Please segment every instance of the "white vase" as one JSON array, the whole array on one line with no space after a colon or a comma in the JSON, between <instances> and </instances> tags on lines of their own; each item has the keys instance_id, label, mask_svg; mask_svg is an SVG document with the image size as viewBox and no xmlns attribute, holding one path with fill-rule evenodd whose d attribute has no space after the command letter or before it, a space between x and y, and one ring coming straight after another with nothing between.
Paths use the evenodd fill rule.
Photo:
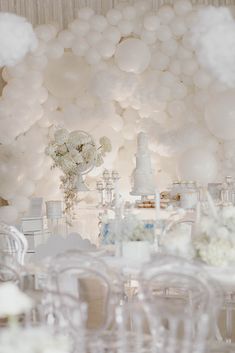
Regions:
<instances>
[{"instance_id":1,"label":"white vase","mask_svg":"<svg viewBox=\"0 0 235 353\"><path fill-rule=\"evenodd\" d=\"M122 257L132 261L141 262L146 262L150 260L151 250L151 246L149 242L147 241L128 241L122 243Z\"/></svg>"}]
</instances>

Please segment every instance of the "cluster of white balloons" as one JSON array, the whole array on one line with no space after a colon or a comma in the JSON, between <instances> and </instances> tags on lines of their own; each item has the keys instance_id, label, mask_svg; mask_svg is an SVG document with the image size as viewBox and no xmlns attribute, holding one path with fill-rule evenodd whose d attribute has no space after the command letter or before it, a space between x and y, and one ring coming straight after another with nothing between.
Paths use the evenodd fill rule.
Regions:
<instances>
[{"instance_id":1,"label":"cluster of white balloons","mask_svg":"<svg viewBox=\"0 0 235 353\"><path fill-rule=\"evenodd\" d=\"M105 160L105 167L118 169L121 175L121 189L130 192L130 176L135 164L136 136L139 131L146 131L149 135L149 139L156 179L160 188L171 182L173 178L190 179L203 183L219 180L226 174L234 174L231 161L235 160L235 92L217 80L203 68L196 55L191 29L199 10L187 0L177 0L173 6L165 5L153 12L148 1L137 1L131 6L123 3L108 12L106 16L98 15L90 8L84 8L79 10L77 19L70 24L67 29L60 31L53 25L40 25L35 30L38 41L38 47L16 66L2 70L6 83L0 103L1 128L0 133L0 156L1 160L0 187L0 196L9 201L9 206L0 207L0 218L12 222L16 219L19 213L26 210L32 195L40 195L48 199L59 196L59 171L50 169L50 160L43 153L51 134L51 125L64 126L70 130L77 129L86 130L96 138L105 135L111 139L113 150ZM95 178L102 170L98 168L91 172L90 177Z\"/></svg>"}]
</instances>

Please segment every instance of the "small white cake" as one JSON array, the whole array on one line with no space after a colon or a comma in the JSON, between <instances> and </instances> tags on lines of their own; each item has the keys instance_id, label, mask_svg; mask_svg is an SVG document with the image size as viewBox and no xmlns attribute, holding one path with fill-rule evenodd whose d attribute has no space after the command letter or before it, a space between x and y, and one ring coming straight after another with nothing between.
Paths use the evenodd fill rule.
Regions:
<instances>
[{"instance_id":1,"label":"small white cake","mask_svg":"<svg viewBox=\"0 0 235 353\"><path fill-rule=\"evenodd\" d=\"M133 187L130 195L155 195L155 189L154 176L153 171L151 165L150 153L148 147L148 141L147 134L142 132L138 133L137 142L136 167L133 173Z\"/></svg>"}]
</instances>

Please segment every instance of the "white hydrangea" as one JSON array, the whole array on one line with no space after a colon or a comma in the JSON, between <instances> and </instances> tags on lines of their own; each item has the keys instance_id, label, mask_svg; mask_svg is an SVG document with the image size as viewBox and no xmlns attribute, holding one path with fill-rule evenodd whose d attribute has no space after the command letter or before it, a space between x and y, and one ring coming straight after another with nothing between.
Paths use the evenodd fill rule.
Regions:
<instances>
[{"instance_id":1,"label":"white hydrangea","mask_svg":"<svg viewBox=\"0 0 235 353\"><path fill-rule=\"evenodd\" d=\"M91 137L90 139L89 135L85 135L83 132L79 131L74 131L69 134L68 143L71 146L75 147L80 146L86 144L88 144L92 142Z\"/></svg>"},{"instance_id":2,"label":"white hydrangea","mask_svg":"<svg viewBox=\"0 0 235 353\"><path fill-rule=\"evenodd\" d=\"M71 158L66 156L66 157L61 158L60 163L61 168L65 174L76 174L77 170L77 165Z\"/></svg>"},{"instance_id":3,"label":"white hydrangea","mask_svg":"<svg viewBox=\"0 0 235 353\"><path fill-rule=\"evenodd\" d=\"M196 248L201 259L208 264L214 266L226 266L230 264L235 263L235 248L232 246L230 241L228 240L221 239L217 237L216 237L209 240L205 238L201 241L199 242L195 242L195 248Z\"/></svg>"},{"instance_id":4,"label":"white hydrangea","mask_svg":"<svg viewBox=\"0 0 235 353\"><path fill-rule=\"evenodd\" d=\"M83 158L81 153L77 150L76 149L72 149L69 153L69 154L71 158L75 163L79 164L83 162Z\"/></svg>"},{"instance_id":5,"label":"white hydrangea","mask_svg":"<svg viewBox=\"0 0 235 353\"><path fill-rule=\"evenodd\" d=\"M61 145L62 145L68 141L69 134L67 130L65 129L58 129L60 130L56 130L54 134L54 137L56 144Z\"/></svg>"}]
</instances>

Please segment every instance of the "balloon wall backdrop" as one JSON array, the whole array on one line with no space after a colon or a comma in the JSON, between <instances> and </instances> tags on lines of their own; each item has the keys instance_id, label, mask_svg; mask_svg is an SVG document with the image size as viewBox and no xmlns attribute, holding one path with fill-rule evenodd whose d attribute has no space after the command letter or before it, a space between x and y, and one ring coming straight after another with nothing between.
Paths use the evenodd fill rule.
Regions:
<instances>
[{"instance_id":1,"label":"balloon wall backdrop","mask_svg":"<svg viewBox=\"0 0 235 353\"><path fill-rule=\"evenodd\" d=\"M148 1L137 2L132 6L123 4L109 11L106 16L95 14L91 8L80 9L76 20L69 24L68 28L58 32L57 27L48 23L35 28L36 38L33 45L28 43L25 50L28 54L20 61L20 54L7 62L0 51L0 65L9 64L1 72L6 83L0 102L0 196L9 204L0 208L0 218L12 224L21 213L28 209L30 196L37 195L49 199L60 198L59 181L59 171L50 169L52 161L44 153L53 125L88 131L97 139L104 134L111 139L113 148L105 163L105 168L116 168L122 177L120 187L127 195L130 189L130 176L134 166L134 155L136 147L136 135L140 130L148 133L153 165L159 188L165 188L174 178L191 179L203 183L218 181L228 174L235 175L235 91L232 86L235 81L235 26L233 18L228 9L209 8L205 12L201 6L193 7L188 0L177 0L172 7L165 5L153 13ZM95 169L90 176L90 181L94 180L103 170ZM4 36L0 34L0 45L10 45L4 42ZM9 56L18 51L9 50ZM230 48L226 46L225 36Z\"/></svg>"}]
</instances>

